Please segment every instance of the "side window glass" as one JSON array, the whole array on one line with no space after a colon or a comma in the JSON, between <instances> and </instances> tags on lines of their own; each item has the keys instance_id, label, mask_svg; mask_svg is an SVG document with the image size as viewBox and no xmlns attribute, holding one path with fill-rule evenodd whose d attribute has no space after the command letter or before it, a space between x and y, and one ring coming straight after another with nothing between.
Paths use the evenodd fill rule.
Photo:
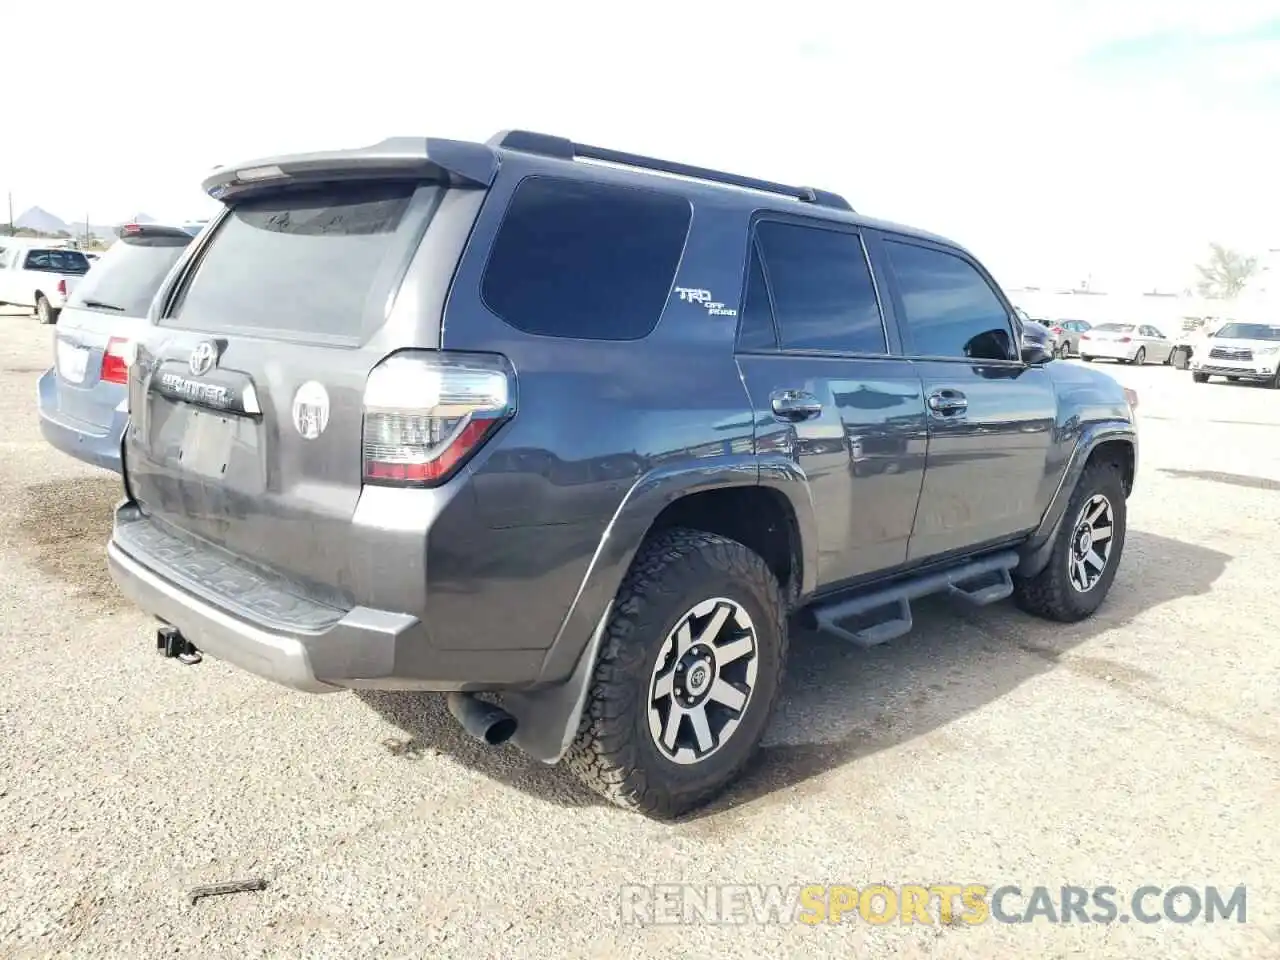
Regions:
<instances>
[{"instance_id":1,"label":"side window glass","mask_svg":"<svg viewBox=\"0 0 1280 960\"><path fill-rule=\"evenodd\" d=\"M679 195L644 189L617 187L593 182L533 176L519 183L494 240L482 283L482 295L489 308L510 325L523 332L540 336L624 341L642 339L652 333L668 301L692 217L690 203Z\"/></svg>"},{"instance_id":2,"label":"side window glass","mask_svg":"<svg viewBox=\"0 0 1280 960\"><path fill-rule=\"evenodd\" d=\"M758 225L757 236L767 272L782 349L825 351L881 355L887 353L886 339L875 291L860 236L850 233L778 222L763 222Z\"/></svg>"},{"instance_id":3,"label":"side window glass","mask_svg":"<svg viewBox=\"0 0 1280 960\"><path fill-rule=\"evenodd\" d=\"M777 349L777 340L773 323L773 316L764 275L758 252L753 242L749 262L747 283L739 327L738 348L744 351L772 351Z\"/></svg>"},{"instance_id":4,"label":"side window glass","mask_svg":"<svg viewBox=\"0 0 1280 960\"><path fill-rule=\"evenodd\" d=\"M913 343L913 353L918 356L975 359L1007 360L1015 357L1007 311L988 283L973 266L960 257L934 249L896 241L887 241L885 247L901 293L906 321Z\"/></svg>"}]
</instances>

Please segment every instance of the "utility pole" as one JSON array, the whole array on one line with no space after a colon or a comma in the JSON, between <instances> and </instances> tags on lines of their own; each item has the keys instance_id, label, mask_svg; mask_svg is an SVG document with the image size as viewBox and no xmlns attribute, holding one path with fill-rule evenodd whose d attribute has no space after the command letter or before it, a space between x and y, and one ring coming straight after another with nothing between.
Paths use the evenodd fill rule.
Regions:
<instances>
[{"instance_id":1,"label":"utility pole","mask_svg":"<svg viewBox=\"0 0 1280 960\"><path fill-rule=\"evenodd\" d=\"M16 235L16 229L14 225L13 208L13 198L12 191L8 191L8 235L12 236Z\"/></svg>"}]
</instances>

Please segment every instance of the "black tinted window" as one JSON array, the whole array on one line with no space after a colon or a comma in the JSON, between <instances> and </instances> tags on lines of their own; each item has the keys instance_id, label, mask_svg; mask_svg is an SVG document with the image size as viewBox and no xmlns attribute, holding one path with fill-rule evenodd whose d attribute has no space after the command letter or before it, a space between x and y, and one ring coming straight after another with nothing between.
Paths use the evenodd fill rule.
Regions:
<instances>
[{"instance_id":1,"label":"black tinted window","mask_svg":"<svg viewBox=\"0 0 1280 960\"><path fill-rule=\"evenodd\" d=\"M670 295L691 217L690 205L683 198L653 191L534 176L523 181L517 188L495 238L481 286L485 304L511 326L530 334L558 337L612 340L640 340L653 330Z\"/></svg>"},{"instance_id":2,"label":"black tinted window","mask_svg":"<svg viewBox=\"0 0 1280 960\"><path fill-rule=\"evenodd\" d=\"M788 349L884 354L887 350L882 322L860 237L854 234L774 222L759 223L757 234L766 267L782 347Z\"/></svg>"},{"instance_id":3,"label":"black tinted window","mask_svg":"<svg viewBox=\"0 0 1280 960\"><path fill-rule=\"evenodd\" d=\"M73 275L81 275L87 272L90 265L83 253L74 250L54 249L48 250L38 249L27 252L24 264L24 269Z\"/></svg>"},{"instance_id":4,"label":"black tinted window","mask_svg":"<svg viewBox=\"0 0 1280 960\"><path fill-rule=\"evenodd\" d=\"M974 267L959 257L937 250L903 243L887 242L886 247L900 290L915 355L921 356L987 359L1012 359L1014 355L1007 311L990 286Z\"/></svg>"},{"instance_id":5,"label":"black tinted window","mask_svg":"<svg viewBox=\"0 0 1280 960\"><path fill-rule=\"evenodd\" d=\"M243 201L219 224L173 314L183 326L202 330L243 329L353 337L361 334L366 304L380 269L396 249L397 234L416 185L396 183L364 183L284 194Z\"/></svg>"},{"instance_id":6,"label":"black tinted window","mask_svg":"<svg viewBox=\"0 0 1280 960\"><path fill-rule=\"evenodd\" d=\"M750 254L746 289L740 321L739 347L744 350L775 350L777 343L768 291L758 252L753 243Z\"/></svg>"},{"instance_id":7,"label":"black tinted window","mask_svg":"<svg viewBox=\"0 0 1280 960\"><path fill-rule=\"evenodd\" d=\"M137 317L146 316L152 299L161 283L190 241L190 238L165 236L145 237L120 239L103 256L73 292L68 302L69 306Z\"/></svg>"}]
</instances>

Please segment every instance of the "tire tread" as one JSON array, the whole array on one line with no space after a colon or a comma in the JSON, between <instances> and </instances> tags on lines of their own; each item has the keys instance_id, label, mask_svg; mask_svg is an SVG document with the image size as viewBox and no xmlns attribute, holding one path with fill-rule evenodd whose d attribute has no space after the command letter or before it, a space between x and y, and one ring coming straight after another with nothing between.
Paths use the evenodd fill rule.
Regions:
<instances>
[{"instance_id":1,"label":"tire tread","mask_svg":"<svg viewBox=\"0 0 1280 960\"><path fill-rule=\"evenodd\" d=\"M671 818L705 803L740 773L754 754L754 746L714 783L696 784L674 792L649 781L632 742L641 685L648 685L650 638L637 636L641 615L656 604L671 603L692 577L704 574L727 574L737 580L754 583L765 602L771 623L763 628L777 630L779 666L785 665L787 636L781 587L763 560L746 546L723 536L693 529L677 528L661 532L643 544L618 592L575 738L565 759L566 765L586 786L614 805L655 817ZM773 714L781 684L780 674L766 705L766 718Z\"/></svg>"},{"instance_id":2,"label":"tire tread","mask_svg":"<svg viewBox=\"0 0 1280 960\"><path fill-rule=\"evenodd\" d=\"M1093 463L1086 467L1070 499L1049 560L1044 569L1034 576L1025 578L1014 577L1014 602L1024 611L1049 620L1065 623L1077 622L1091 616L1104 599L1109 590L1122 556L1127 524L1124 508L1124 488L1120 470L1115 464L1103 461ZM1082 594L1077 593L1071 585L1066 570L1066 554L1071 548L1072 532L1067 520L1076 514L1085 501L1096 493L1102 493L1111 499L1116 516L1116 531L1112 534L1120 539L1112 547L1114 555L1110 561L1110 569L1103 573L1108 582L1093 589L1102 589L1097 603L1081 602Z\"/></svg>"}]
</instances>

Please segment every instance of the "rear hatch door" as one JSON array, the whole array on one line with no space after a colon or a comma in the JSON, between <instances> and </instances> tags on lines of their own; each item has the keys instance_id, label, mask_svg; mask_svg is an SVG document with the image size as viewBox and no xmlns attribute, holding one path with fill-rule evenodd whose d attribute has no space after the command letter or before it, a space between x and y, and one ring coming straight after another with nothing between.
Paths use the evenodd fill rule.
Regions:
<instances>
[{"instance_id":1,"label":"rear hatch door","mask_svg":"<svg viewBox=\"0 0 1280 960\"><path fill-rule=\"evenodd\" d=\"M120 230L120 237L73 289L55 330L55 357L58 408L63 414L81 422L104 429L111 425L117 407L125 401L128 361L140 333L145 330L151 301L193 237L191 232L180 228L155 225L130 225Z\"/></svg>"},{"instance_id":2,"label":"rear hatch door","mask_svg":"<svg viewBox=\"0 0 1280 960\"><path fill-rule=\"evenodd\" d=\"M362 488L362 424L364 391L369 372L393 349L410 346L439 348L439 328L405 327L390 317L404 274L438 208L456 191L421 174L415 178L352 179L259 190L237 198L194 247L174 288L157 303L154 328L139 347L130 378L131 427L125 452L126 484L144 513L176 535L210 542L264 569L284 573L319 598L344 603L349 584L345 546Z\"/></svg>"}]
</instances>

